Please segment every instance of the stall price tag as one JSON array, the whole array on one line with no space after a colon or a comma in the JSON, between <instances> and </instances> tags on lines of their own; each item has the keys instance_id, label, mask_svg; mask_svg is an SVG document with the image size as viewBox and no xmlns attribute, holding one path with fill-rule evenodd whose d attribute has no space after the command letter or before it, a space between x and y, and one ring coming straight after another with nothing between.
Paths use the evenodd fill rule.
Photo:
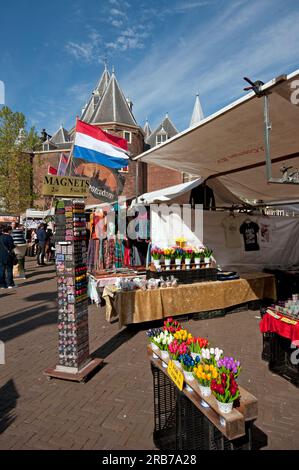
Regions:
<instances>
[{"instance_id":1,"label":"stall price tag","mask_svg":"<svg viewBox=\"0 0 299 470\"><path fill-rule=\"evenodd\" d=\"M277 314L272 311L273 310L267 309L266 313L267 313L273 317L277 319L280 319L280 315Z\"/></svg>"},{"instance_id":2,"label":"stall price tag","mask_svg":"<svg viewBox=\"0 0 299 470\"><path fill-rule=\"evenodd\" d=\"M286 324L296 325L297 323L297 321L295 320L290 319L286 317L282 317L279 319L283 322L288 323Z\"/></svg>"},{"instance_id":3,"label":"stall price tag","mask_svg":"<svg viewBox=\"0 0 299 470\"><path fill-rule=\"evenodd\" d=\"M173 361L170 360L168 363L167 371L170 377L175 384L179 389L181 392L183 388L184 379L184 376L182 372L177 368Z\"/></svg>"}]
</instances>

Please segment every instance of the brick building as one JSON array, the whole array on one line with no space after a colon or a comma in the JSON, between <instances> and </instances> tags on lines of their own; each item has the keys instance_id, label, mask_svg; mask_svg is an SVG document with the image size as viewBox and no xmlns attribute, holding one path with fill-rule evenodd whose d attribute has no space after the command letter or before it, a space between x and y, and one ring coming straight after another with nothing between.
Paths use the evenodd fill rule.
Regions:
<instances>
[{"instance_id":1,"label":"brick building","mask_svg":"<svg viewBox=\"0 0 299 470\"><path fill-rule=\"evenodd\" d=\"M178 133L178 131L167 114L158 127L152 132L147 120L143 129L138 124L133 114L133 103L125 97L119 85L113 69L111 76L106 66L100 79L82 111L80 119L98 127L110 133L126 139L131 157L135 157L145 150L164 142ZM142 163L137 163L130 160L128 168L121 171L125 181L122 194L129 198L147 192L178 184L185 180L185 176L180 172ZM34 192L40 196L43 176L48 173L49 166L56 168L58 167L60 157L62 152L68 155L71 150L74 134L74 128L69 132L61 126L53 136L48 136L44 130L42 151L35 152L33 160L33 176ZM35 205L45 209L51 204L51 200L39 197ZM86 201L87 204L94 204L102 202L91 195ZM195 111L200 105L198 97L194 109L192 119L196 118Z\"/></svg>"}]
</instances>

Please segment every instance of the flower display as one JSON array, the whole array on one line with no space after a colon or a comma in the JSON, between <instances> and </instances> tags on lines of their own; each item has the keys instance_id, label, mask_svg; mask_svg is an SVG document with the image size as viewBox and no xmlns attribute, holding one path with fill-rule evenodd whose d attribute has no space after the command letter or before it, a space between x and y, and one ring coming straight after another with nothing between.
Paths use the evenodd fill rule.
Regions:
<instances>
[{"instance_id":1,"label":"flower display","mask_svg":"<svg viewBox=\"0 0 299 470\"><path fill-rule=\"evenodd\" d=\"M192 338L192 334L190 333L185 329L180 329L174 333L174 338L179 342L183 342L187 341L187 340Z\"/></svg>"},{"instance_id":2,"label":"flower display","mask_svg":"<svg viewBox=\"0 0 299 470\"><path fill-rule=\"evenodd\" d=\"M236 378L237 378L241 370L240 361L236 361L233 357L229 357L225 356L217 361L217 365L220 373L233 373L235 379Z\"/></svg>"},{"instance_id":3,"label":"flower display","mask_svg":"<svg viewBox=\"0 0 299 470\"><path fill-rule=\"evenodd\" d=\"M176 331L181 330L181 326L178 321L174 320L172 319L174 318L168 317L164 322L163 330L167 330L168 331L172 334L174 334Z\"/></svg>"},{"instance_id":4,"label":"flower display","mask_svg":"<svg viewBox=\"0 0 299 470\"><path fill-rule=\"evenodd\" d=\"M175 247L174 250L174 257L177 259L182 259L184 257L185 251L184 249L179 247Z\"/></svg>"},{"instance_id":5,"label":"flower display","mask_svg":"<svg viewBox=\"0 0 299 470\"><path fill-rule=\"evenodd\" d=\"M161 249L157 247L153 247L151 250L151 255L154 260L159 260L161 257L163 253L163 249L162 251Z\"/></svg>"},{"instance_id":6,"label":"flower display","mask_svg":"<svg viewBox=\"0 0 299 470\"><path fill-rule=\"evenodd\" d=\"M189 351L187 346L185 342L181 343L180 343L175 339L170 343L168 347L168 349L171 359L176 360L178 360L180 356L182 356L188 353Z\"/></svg>"},{"instance_id":7,"label":"flower display","mask_svg":"<svg viewBox=\"0 0 299 470\"><path fill-rule=\"evenodd\" d=\"M201 353L201 357L203 362L205 363L217 365L217 363L220 359L223 354L223 350L217 347L215 348L202 348Z\"/></svg>"},{"instance_id":8,"label":"flower display","mask_svg":"<svg viewBox=\"0 0 299 470\"><path fill-rule=\"evenodd\" d=\"M193 249L194 253L194 257L197 258L202 258L204 255L204 250L205 250L204 246L200 246L202 247L196 247Z\"/></svg>"},{"instance_id":9,"label":"flower display","mask_svg":"<svg viewBox=\"0 0 299 470\"><path fill-rule=\"evenodd\" d=\"M186 342L190 349L190 352L195 353L201 353L202 348L207 348L207 347L209 344L208 340L205 338L197 337L193 337L189 339Z\"/></svg>"},{"instance_id":10,"label":"flower display","mask_svg":"<svg viewBox=\"0 0 299 470\"><path fill-rule=\"evenodd\" d=\"M210 258L212 256L213 252L213 250L208 248L209 247L205 247L204 250L203 254L204 258Z\"/></svg>"},{"instance_id":11,"label":"flower display","mask_svg":"<svg viewBox=\"0 0 299 470\"><path fill-rule=\"evenodd\" d=\"M175 252L175 249L171 248L167 248L162 250L163 252L164 259L170 259L174 256Z\"/></svg>"},{"instance_id":12,"label":"flower display","mask_svg":"<svg viewBox=\"0 0 299 470\"><path fill-rule=\"evenodd\" d=\"M233 373L222 373L218 375L217 379L213 379L211 383L211 390L213 394L219 402L224 403L229 403L235 401L240 395L240 393L237 382L235 380Z\"/></svg>"},{"instance_id":13,"label":"flower display","mask_svg":"<svg viewBox=\"0 0 299 470\"><path fill-rule=\"evenodd\" d=\"M199 361L199 357L197 362L195 358L195 360L193 360L193 358L188 354L184 354L179 357L179 359L181 364L184 371L189 372L193 371L194 368Z\"/></svg>"},{"instance_id":14,"label":"flower display","mask_svg":"<svg viewBox=\"0 0 299 470\"><path fill-rule=\"evenodd\" d=\"M168 349L169 344L173 341L173 337L166 329L156 336L152 337L151 336L151 341L158 346L160 350L165 351L169 350Z\"/></svg>"},{"instance_id":15,"label":"flower display","mask_svg":"<svg viewBox=\"0 0 299 470\"><path fill-rule=\"evenodd\" d=\"M185 248L184 251L184 257L187 259L191 259L193 257L193 253L194 253L192 248Z\"/></svg>"},{"instance_id":16,"label":"flower display","mask_svg":"<svg viewBox=\"0 0 299 470\"><path fill-rule=\"evenodd\" d=\"M152 328L154 329L149 329L146 333L146 334L151 341L151 338L153 338L157 336L163 331L162 328Z\"/></svg>"},{"instance_id":17,"label":"flower display","mask_svg":"<svg viewBox=\"0 0 299 470\"><path fill-rule=\"evenodd\" d=\"M200 384L201 385L205 387L209 387L211 382L214 378L214 381L218 376L218 371L216 367L212 364L199 364L193 369L193 374L195 378Z\"/></svg>"}]
</instances>

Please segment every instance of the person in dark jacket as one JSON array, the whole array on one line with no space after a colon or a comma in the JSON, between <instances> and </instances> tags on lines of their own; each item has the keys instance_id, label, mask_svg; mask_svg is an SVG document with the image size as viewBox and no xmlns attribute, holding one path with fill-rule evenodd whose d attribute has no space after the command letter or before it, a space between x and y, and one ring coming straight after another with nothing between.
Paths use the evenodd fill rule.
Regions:
<instances>
[{"instance_id":1,"label":"person in dark jacket","mask_svg":"<svg viewBox=\"0 0 299 470\"><path fill-rule=\"evenodd\" d=\"M12 252L15 246L12 238L10 234L12 229L9 227L5 227L2 232L2 234L0 237L0 289L8 288L10 289L16 286L15 285L13 279L13 261Z\"/></svg>"},{"instance_id":2,"label":"person in dark jacket","mask_svg":"<svg viewBox=\"0 0 299 470\"><path fill-rule=\"evenodd\" d=\"M41 224L38 229L37 232L37 264L40 265L45 265L44 261L46 245L46 224Z\"/></svg>"}]
</instances>

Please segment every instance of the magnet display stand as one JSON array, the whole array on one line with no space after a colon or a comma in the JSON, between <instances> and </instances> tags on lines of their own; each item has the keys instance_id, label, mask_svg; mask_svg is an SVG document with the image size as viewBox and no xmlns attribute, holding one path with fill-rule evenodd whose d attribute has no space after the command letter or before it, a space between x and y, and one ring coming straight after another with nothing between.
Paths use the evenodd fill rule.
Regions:
<instances>
[{"instance_id":1,"label":"magnet display stand","mask_svg":"<svg viewBox=\"0 0 299 470\"><path fill-rule=\"evenodd\" d=\"M59 360L56 367L45 369L44 374L49 378L56 378L73 381L84 382L90 374L103 363L102 359L90 357L89 348L87 279L87 271L86 260L87 256L86 237L86 229L85 204L79 200L68 200L62 199L56 203L55 220L55 256L57 279L58 307L58 327L59 345L58 350Z\"/></svg>"}]
</instances>

